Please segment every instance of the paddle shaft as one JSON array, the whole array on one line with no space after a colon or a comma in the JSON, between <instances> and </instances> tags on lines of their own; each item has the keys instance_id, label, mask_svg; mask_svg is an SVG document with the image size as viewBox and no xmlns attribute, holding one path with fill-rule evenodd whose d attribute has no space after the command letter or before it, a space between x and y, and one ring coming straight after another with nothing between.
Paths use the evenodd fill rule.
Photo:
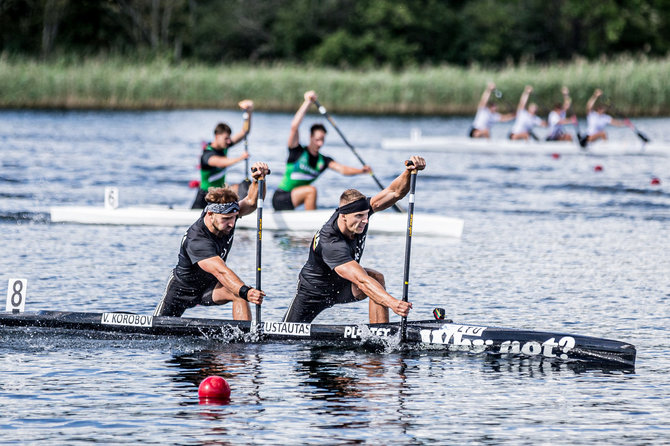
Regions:
<instances>
[{"instance_id":1,"label":"paddle shaft","mask_svg":"<svg viewBox=\"0 0 670 446\"><path fill-rule=\"evenodd\" d=\"M611 108L615 115L621 117L629 128L645 143L651 142L647 135L640 131L630 120L627 116L619 112L616 107L612 105L609 98L605 101L603 101L607 106Z\"/></svg>"},{"instance_id":2,"label":"paddle shaft","mask_svg":"<svg viewBox=\"0 0 670 446\"><path fill-rule=\"evenodd\" d=\"M582 134L581 131L579 121L573 108L571 103L570 106L566 111L566 118L571 111L574 116L574 125L576 140L581 150L583 151L587 150L587 140L588 136L586 134Z\"/></svg>"},{"instance_id":3,"label":"paddle shaft","mask_svg":"<svg viewBox=\"0 0 670 446\"><path fill-rule=\"evenodd\" d=\"M366 164L353 145L349 143L349 142L339 128L332 117L329 114L325 108L320 104L318 100L314 100L315 104L320 112L331 124L340 136L344 143L350 148L353 153L357 158L361 164L365 166ZM370 174L373 179L381 190L385 188L382 184L371 170ZM398 212L403 212L403 210L397 203L392 206Z\"/></svg>"},{"instance_id":4,"label":"paddle shaft","mask_svg":"<svg viewBox=\"0 0 670 446\"><path fill-rule=\"evenodd\" d=\"M244 137L244 150L248 155L248 140L247 136L250 129L250 117L249 113L245 110L243 114L243 131L245 132ZM248 156L245 160L245 181L250 183L249 174L249 161Z\"/></svg>"},{"instance_id":5,"label":"paddle shaft","mask_svg":"<svg viewBox=\"0 0 670 446\"><path fill-rule=\"evenodd\" d=\"M265 180L263 179L259 179L258 184L257 209L257 233L256 256L256 284L255 288L260 291L261 289L261 265L262 243L262 224L263 198L263 191ZM256 322L257 330L260 334L261 328L261 305L256 303Z\"/></svg>"},{"instance_id":6,"label":"paddle shaft","mask_svg":"<svg viewBox=\"0 0 670 446\"><path fill-rule=\"evenodd\" d=\"M413 219L415 196L417 174L417 170L412 170L410 173L410 185L408 211L406 240L405 249L404 273L403 282L403 293L402 300L408 303L409 274L411 251L411 243L413 228ZM401 320L401 342L404 343L406 341L407 317L403 316Z\"/></svg>"}]
</instances>

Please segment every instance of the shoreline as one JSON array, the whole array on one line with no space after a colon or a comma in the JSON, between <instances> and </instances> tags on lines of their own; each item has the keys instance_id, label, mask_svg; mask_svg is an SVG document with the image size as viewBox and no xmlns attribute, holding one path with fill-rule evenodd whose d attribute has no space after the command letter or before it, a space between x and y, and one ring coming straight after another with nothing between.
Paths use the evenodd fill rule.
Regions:
<instances>
[{"instance_id":1,"label":"shoreline","mask_svg":"<svg viewBox=\"0 0 670 446\"><path fill-rule=\"evenodd\" d=\"M249 98L254 100L256 110L270 112L294 112L301 103L304 91L314 89L331 113L348 114L411 116L473 116L482 91L490 80L504 93L498 101L501 111L513 111L525 84L534 85L531 101L538 102L540 114L547 114L553 103L560 100L560 87L565 84L570 88L574 111L582 118L586 102L595 88L602 88L607 102L616 107L610 114L634 117L670 117L670 85L664 82L664 74L670 71L670 57L661 59L620 58L612 61L590 62L579 60L567 64L518 66L495 69L447 66L410 68L398 72L385 67L375 70L343 70L284 64L258 66L239 64L220 66L186 63L172 64L164 60L154 60L141 63L116 57L94 58L79 60L39 61L1 56L0 61L0 109L65 110L125 110L236 109L238 100Z\"/></svg>"}]
</instances>

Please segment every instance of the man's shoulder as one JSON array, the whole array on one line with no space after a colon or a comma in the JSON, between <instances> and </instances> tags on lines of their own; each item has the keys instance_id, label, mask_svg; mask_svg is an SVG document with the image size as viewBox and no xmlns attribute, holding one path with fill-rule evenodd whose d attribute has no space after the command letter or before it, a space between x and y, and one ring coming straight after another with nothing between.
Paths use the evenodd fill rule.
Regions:
<instances>
[{"instance_id":1,"label":"man's shoulder","mask_svg":"<svg viewBox=\"0 0 670 446\"><path fill-rule=\"evenodd\" d=\"M340 241L344 241L344 236L341 232L337 226L337 222L338 214L334 213L329 219L321 228L318 233L319 238L324 242L330 244Z\"/></svg>"},{"instance_id":2,"label":"man's shoulder","mask_svg":"<svg viewBox=\"0 0 670 446\"><path fill-rule=\"evenodd\" d=\"M210 232L206 228L204 221L204 218L205 217L201 216L189 227L186 233L186 238L189 239L205 235ZM203 213L204 215L204 210Z\"/></svg>"},{"instance_id":3,"label":"man's shoulder","mask_svg":"<svg viewBox=\"0 0 670 446\"><path fill-rule=\"evenodd\" d=\"M288 147L289 152L303 152L307 150L307 147L302 145L299 142L298 145L292 147Z\"/></svg>"},{"instance_id":4,"label":"man's shoulder","mask_svg":"<svg viewBox=\"0 0 670 446\"><path fill-rule=\"evenodd\" d=\"M291 163L296 161L305 153L307 149L303 146L299 144L297 146L288 148L288 153L289 153L287 162Z\"/></svg>"},{"instance_id":5,"label":"man's shoulder","mask_svg":"<svg viewBox=\"0 0 670 446\"><path fill-rule=\"evenodd\" d=\"M210 144L203 149L203 155L225 155L226 151L227 151L228 147L224 148L218 148L214 147Z\"/></svg>"}]
</instances>

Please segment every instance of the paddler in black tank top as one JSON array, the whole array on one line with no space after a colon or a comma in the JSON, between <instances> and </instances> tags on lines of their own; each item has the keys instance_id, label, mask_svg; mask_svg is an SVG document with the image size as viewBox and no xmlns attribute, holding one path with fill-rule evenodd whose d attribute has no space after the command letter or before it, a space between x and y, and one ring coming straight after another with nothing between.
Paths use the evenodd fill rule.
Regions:
<instances>
[{"instance_id":1,"label":"paddler in black tank top","mask_svg":"<svg viewBox=\"0 0 670 446\"><path fill-rule=\"evenodd\" d=\"M171 274L162 297L154 312L154 316L181 316L186 309L201 305L220 305L232 302L233 320L251 320L251 314L248 302L260 305L265 295L263 291L247 286L226 264L233 240L236 220L255 211L257 205L258 189L258 180L264 178L269 171L267 164L258 162L252 166L252 175L254 180L250 185L247 196L240 200L235 192L228 188L211 188L206 197L209 203L198 220L188 229L182 240L177 264Z\"/></svg>"},{"instance_id":2,"label":"paddler in black tank top","mask_svg":"<svg viewBox=\"0 0 670 446\"><path fill-rule=\"evenodd\" d=\"M409 192L411 169L423 170L426 164L424 158L413 156L411 160L413 164L408 166L390 185L372 198L368 198L355 189L346 190L340 198L339 208L313 238L310 246L308 260L300 272L296 294L292 301L284 318L284 322L294 322L309 323L322 311L334 305L360 301L369 296L369 323L383 323L389 321L389 308L400 316L407 316L413 304L395 298L386 292L384 275L372 269L362 267L359 263L364 250L368 227L368 219L372 213L381 211L392 206Z\"/></svg>"},{"instance_id":3,"label":"paddler in black tank top","mask_svg":"<svg viewBox=\"0 0 670 446\"><path fill-rule=\"evenodd\" d=\"M326 156L319 153L325 141L326 129L322 124L314 124L310 129L310 144L306 147L299 144L299 127L309 107L318 99L315 91L309 91L304 94L304 101L296 113L291 124L291 128L288 142L289 154L284 175L273 196L273 206L275 210L292 210L304 203L305 210L316 210L317 190L311 183L315 181L322 172L329 168L347 176L367 173L371 172L370 167L357 168L343 165Z\"/></svg>"}]
</instances>

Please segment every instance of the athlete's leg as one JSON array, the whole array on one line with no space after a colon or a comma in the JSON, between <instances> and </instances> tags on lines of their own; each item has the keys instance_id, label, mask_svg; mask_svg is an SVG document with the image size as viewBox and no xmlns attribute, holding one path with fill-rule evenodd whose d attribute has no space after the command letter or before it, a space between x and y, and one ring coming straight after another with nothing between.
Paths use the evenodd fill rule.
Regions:
<instances>
[{"instance_id":1,"label":"athlete's leg","mask_svg":"<svg viewBox=\"0 0 670 446\"><path fill-rule=\"evenodd\" d=\"M333 305L333 302L329 302L327 299L311 296L305 293L304 289L299 278L295 296L294 296L283 319L283 322L306 323L310 323L324 310Z\"/></svg>"},{"instance_id":2,"label":"athlete's leg","mask_svg":"<svg viewBox=\"0 0 670 446\"><path fill-rule=\"evenodd\" d=\"M474 138L490 138L490 131L487 129L484 130L474 129L471 135Z\"/></svg>"},{"instance_id":3,"label":"athlete's leg","mask_svg":"<svg viewBox=\"0 0 670 446\"><path fill-rule=\"evenodd\" d=\"M591 142L596 141L600 139L605 140L607 140L607 135L605 131L603 131L595 134L591 135L588 136L588 141Z\"/></svg>"},{"instance_id":4,"label":"athlete's leg","mask_svg":"<svg viewBox=\"0 0 670 446\"><path fill-rule=\"evenodd\" d=\"M181 317L186 309L192 308L199 304L202 296L198 296L197 291L182 287L172 272L166 285L163 295L154 312L153 316L164 316ZM211 295L211 291L208 293Z\"/></svg>"},{"instance_id":5,"label":"athlete's leg","mask_svg":"<svg viewBox=\"0 0 670 446\"><path fill-rule=\"evenodd\" d=\"M298 207L300 205L304 203L305 207L305 210L316 210L317 192L316 187L309 185L295 187L291 192L291 199L294 207Z\"/></svg>"}]
</instances>

